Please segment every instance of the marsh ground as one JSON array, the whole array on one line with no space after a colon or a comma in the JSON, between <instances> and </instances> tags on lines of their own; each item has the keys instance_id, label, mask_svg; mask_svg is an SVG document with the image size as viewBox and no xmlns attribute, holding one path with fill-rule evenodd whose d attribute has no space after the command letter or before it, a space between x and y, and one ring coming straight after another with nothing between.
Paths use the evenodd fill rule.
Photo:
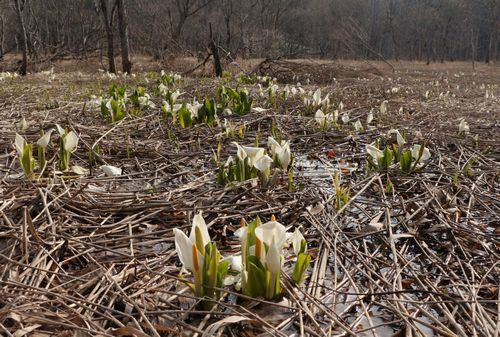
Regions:
<instances>
[{"instance_id":1,"label":"marsh ground","mask_svg":"<svg viewBox=\"0 0 500 337\"><path fill-rule=\"evenodd\" d=\"M113 82L127 85L130 91L140 84L153 94L156 84L145 71L159 71L163 65L136 59L137 77L110 79L105 73L89 72L96 64L64 63L54 65L54 75L42 73L0 81L0 328L2 334L20 336L150 336L219 334L230 336L278 335L441 336L494 336L498 331L498 237L500 202L500 138L500 67L493 65L455 63L428 65L408 62L396 63L394 72L384 63L296 61L270 65L265 70L277 78L280 90L299 81L307 92L321 86L323 94L329 93L333 111L342 100L351 121L321 131L298 95L272 104L257 96L257 85L245 85L256 100L254 105L268 110L242 115L220 116L221 125L211 127L201 124L184 130L163 117L160 111L161 98L153 97L157 107L113 124L88 105L89 95L100 95ZM273 302L240 298L232 287L209 313L195 309L196 300L179 278L180 265L174 249L172 228L189 229L194 212L202 209L212 236L225 255L237 253L239 242L233 235L243 217L269 219L273 214L288 228L301 228L314 258L305 283L297 288L284 276L282 297ZM293 191L289 192L286 177L279 177L274 187L264 190L251 181L222 186L216 184L217 165L211 160L220 142L222 161L236 151L230 142L265 145L268 136L277 133L290 142L295 157ZM12 143L17 130L31 142L57 123L76 131L81 140L71 162L90 171L84 175L57 172L57 150L51 146L46 176L31 182L17 175L21 172ZM386 173L367 171L365 146L384 136L391 127L405 132L408 145L425 142L432 156L422 172L403 175L393 168L389 173L393 188L389 188ZM219 80L206 76L212 69L200 69L186 77L180 85L183 101L213 97L220 82L235 86L234 78ZM335 191L331 180L336 171L342 173L341 185L350 188L350 200L340 211L334 207ZM122 176L106 177L100 167L106 164L123 168ZM259 61L230 66L232 73L256 68ZM228 138L222 131L224 117L233 124L236 133ZM459 118L465 118L470 127L470 135L458 134ZM195 60L173 63L181 72L193 68ZM382 227L371 233L366 225L377 216ZM359 119L365 130L356 132L352 123ZM287 253L284 269L289 274L292 258ZM365 120L372 108L376 118L367 126ZM378 113L382 101L387 100L388 113ZM16 124L24 117L29 125L21 131Z\"/></svg>"}]
</instances>

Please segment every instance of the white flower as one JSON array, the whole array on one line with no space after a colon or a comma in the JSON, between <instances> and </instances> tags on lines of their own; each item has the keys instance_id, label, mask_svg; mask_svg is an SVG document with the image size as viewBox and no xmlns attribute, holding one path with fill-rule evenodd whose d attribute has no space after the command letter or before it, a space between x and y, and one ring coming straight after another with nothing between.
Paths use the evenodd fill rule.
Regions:
<instances>
[{"instance_id":1,"label":"white flower","mask_svg":"<svg viewBox=\"0 0 500 337\"><path fill-rule=\"evenodd\" d=\"M122 173L122 169L114 166L108 165L104 165L101 167L105 174L105 175L110 177L115 176L120 176Z\"/></svg>"},{"instance_id":2,"label":"white flower","mask_svg":"<svg viewBox=\"0 0 500 337\"><path fill-rule=\"evenodd\" d=\"M291 159L290 141L282 141L280 145L273 137L268 137L268 145L271 155L273 158L278 157L278 159L283 169L286 170L286 169L290 163Z\"/></svg>"},{"instance_id":3,"label":"white flower","mask_svg":"<svg viewBox=\"0 0 500 337\"><path fill-rule=\"evenodd\" d=\"M370 111L367 116L366 123L366 124L370 124L373 120L373 110L370 110Z\"/></svg>"},{"instance_id":4,"label":"white flower","mask_svg":"<svg viewBox=\"0 0 500 337\"><path fill-rule=\"evenodd\" d=\"M232 142L233 144L237 146L237 157L240 159L238 160L244 161L247 156L247 154L245 150L236 142Z\"/></svg>"},{"instance_id":5,"label":"white flower","mask_svg":"<svg viewBox=\"0 0 500 337\"><path fill-rule=\"evenodd\" d=\"M255 161L253 165L256 168L261 172L265 174L268 172L273 161L273 159L267 155L264 155Z\"/></svg>"},{"instance_id":6,"label":"white flower","mask_svg":"<svg viewBox=\"0 0 500 337\"><path fill-rule=\"evenodd\" d=\"M431 155L429 149L425 147L423 149L422 155L419 159L419 155L421 150L421 145L417 144L414 144L412 150L412 155L413 159L417 161L418 159L418 163L424 162L425 161L429 159Z\"/></svg>"},{"instance_id":7,"label":"white flower","mask_svg":"<svg viewBox=\"0 0 500 337\"><path fill-rule=\"evenodd\" d=\"M22 131L27 129L29 125L25 118L23 117L17 124L16 122L16 127L20 130Z\"/></svg>"},{"instance_id":8,"label":"white flower","mask_svg":"<svg viewBox=\"0 0 500 337\"><path fill-rule=\"evenodd\" d=\"M260 157L264 156L264 149L259 147L255 147L241 146L236 142L232 142L238 147L237 154L238 158L243 161L246 158L248 158L248 165L250 166L254 166L254 164Z\"/></svg>"},{"instance_id":9,"label":"white flower","mask_svg":"<svg viewBox=\"0 0 500 337\"><path fill-rule=\"evenodd\" d=\"M174 104L179 96L183 94L178 91L180 90L177 90L175 91L171 94L171 98L172 104Z\"/></svg>"},{"instance_id":10,"label":"white flower","mask_svg":"<svg viewBox=\"0 0 500 337\"><path fill-rule=\"evenodd\" d=\"M318 109L315 114L315 117L314 117L317 124L321 127L325 126L326 122L326 117L322 110L320 109Z\"/></svg>"},{"instance_id":11,"label":"white flower","mask_svg":"<svg viewBox=\"0 0 500 337\"><path fill-rule=\"evenodd\" d=\"M316 105L320 105L321 103L321 88L318 88L314 93L312 99L313 97L313 103Z\"/></svg>"},{"instance_id":12,"label":"white flower","mask_svg":"<svg viewBox=\"0 0 500 337\"><path fill-rule=\"evenodd\" d=\"M268 250L265 258L266 262L266 266L271 275L275 275L279 273L281 271L282 263L281 255L280 251L282 247L275 243L274 238L273 239L269 245L269 249Z\"/></svg>"},{"instance_id":13,"label":"white flower","mask_svg":"<svg viewBox=\"0 0 500 337\"><path fill-rule=\"evenodd\" d=\"M388 101L386 100L384 100L381 104L379 108L379 110L382 115L387 114L387 107Z\"/></svg>"},{"instance_id":14,"label":"white flower","mask_svg":"<svg viewBox=\"0 0 500 337\"><path fill-rule=\"evenodd\" d=\"M168 87L162 83L160 85L159 83L158 89L160 93L161 97L162 96L166 95L168 91Z\"/></svg>"},{"instance_id":15,"label":"white flower","mask_svg":"<svg viewBox=\"0 0 500 337\"><path fill-rule=\"evenodd\" d=\"M22 157L25 144L26 144L26 140L20 135L17 132L15 138L15 143L14 143L16 150L18 153L19 157Z\"/></svg>"},{"instance_id":16,"label":"white flower","mask_svg":"<svg viewBox=\"0 0 500 337\"><path fill-rule=\"evenodd\" d=\"M39 146L45 149L48 145L50 141L51 135L54 130L52 129L50 129L50 130L43 134L43 136L38 139L37 144Z\"/></svg>"},{"instance_id":17,"label":"white flower","mask_svg":"<svg viewBox=\"0 0 500 337\"><path fill-rule=\"evenodd\" d=\"M93 94L90 98L89 104L91 108L97 108L101 106L103 100L101 96L97 97L94 95Z\"/></svg>"},{"instance_id":18,"label":"white flower","mask_svg":"<svg viewBox=\"0 0 500 337\"><path fill-rule=\"evenodd\" d=\"M382 151L376 147L370 144L366 146L366 150L369 155L375 160L377 161L382 158L384 157L383 151Z\"/></svg>"},{"instance_id":19,"label":"white flower","mask_svg":"<svg viewBox=\"0 0 500 337\"><path fill-rule=\"evenodd\" d=\"M270 221L266 223L259 226L255 229L255 233L256 237L268 246L270 246L273 242L280 249L282 249L286 241L286 229L283 225L276 221Z\"/></svg>"},{"instance_id":20,"label":"white flower","mask_svg":"<svg viewBox=\"0 0 500 337\"><path fill-rule=\"evenodd\" d=\"M459 128L459 133L461 133L468 134L470 130L469 127L468 123L462 118L460 121L458 128Z\"/></svg>"},{"instance_id":21,"label":"white flower","mask_svg":"<svg viewBox=\"0 0 500 337\"><path fill-rule=\"evenodd\" d=\"M176 251L182 263L186 269L194 273L199 273L200 269L200 266L203 266L204 253L204 249L207 243L211 241L206 224L200 212L194 217L189 239L180 229L174 228L175 242Z\"/></svg>"},{"instance_id":22,"label":"white flower","mask_svg":"<svg viewBox=\"0 0 500 337\"><path fill-rule=\"evenodd\" d=\"M140 106L145 107L155 108L155 104L154 103L150 101L150 95L146 93L142 96L138 97L138 101Z\"/></svg>"},{"instance_id":23,"label":"white flower","mask_svg":"<svg viewBox=\"0 0 500 337\"><path fill-rule=\"evenodd\" d=\"M252 111L259 113L262 113L268 110L269 109L267 109L260 107L252 107Z\"/></svg>"},{"instance_id":24,"label":"white flower","mask_svg":"<svg viewBox=\"0 0 500 337\"><path fill-rule=\"evenodd\" d=\"M306 240L305 239L302 234L299 230L297 227L292 235L292 244L295 255L298 256L298 254L301 252L302 242ZM307 243L306 245L306 251L307 249Z\"/></svg>"},{"instance_id":25,"label":"white flower","mask_svg":"<svg viewBox=\"0 0 500 337\"><path fill-rule=\"evenodd\" d=\"M78 136L72 131L71 131L63 138L64 150L67 152L73 152L76 150L78 143Z\"/></svg>"},{"instance_id":26,"label":"white flower","mask_svg":"<svg viewBox=\"0 0 500 337\"><path fill-rule=\"evenodd\" d=\"M397 142L399 146L402 146L407 143L401 134L397 129L391 129L388 131L388 135L396 134Z\"/></svg>"},{"instance_id":27,"label":"white flower","mask_svg":"<svg viewBox=\"0 0 500 337\"><path fill-rule=\"evenodd\" d=\"M363 127L360 121L358 120L353 124L355 131L357 131L358 132L363 131Z\"/></svg>"},{"instance_id":28,"label":"white flower","mask_svg":"<svg viewBox=\"0 0 500 337\"><path fill-rule=\"evenodd\" d=\"M342 116L342 121L345 125L346 124L349 122L350 118L349 113L344 113Z\"/></svg>"}]
</instances>

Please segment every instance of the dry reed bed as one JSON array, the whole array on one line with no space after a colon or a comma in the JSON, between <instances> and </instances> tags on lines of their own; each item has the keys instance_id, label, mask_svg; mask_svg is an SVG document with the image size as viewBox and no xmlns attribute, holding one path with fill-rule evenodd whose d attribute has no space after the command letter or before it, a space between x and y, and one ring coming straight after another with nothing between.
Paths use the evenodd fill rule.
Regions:
<instances>
[{"instance_id":1,"label":"dry reed bed","mask_svg":"<svg viewBox=\"0 0 500 337\"><path fill-rule=\"evenodd\" d=\"M296 154L294 192L287 191L286 178L271 190L263 190L249 182L226 187L215 184L215 166L210 159L220 127L197 126L182 130L165 122L157 111L111 125L83 106L81 98L108 84L93 77L77 80L63 76L54 84L35 78L18 81L2 88L0 132L0 286L0 332L6 336L156 336L197 335L250 336L263 334L281 336L296 334L312 336L495 336L498 332L498 232L500 204L499 192L498 125L489 108L498 111L499 99L484 100L480 91L461 78L456 98L422 100L426 85L410 73L399 80L412 91L388 98L385 90L400 82L339 80L329 89L351 109L351 119L366 116L370 106L386 98L393 112L401 105L412 114L393 114L390 120L380 120L381 130L372 129L350 137L348 130L320 132L311 126L311 118L300 116L301 102L293 100L263 114L229 117L236 123L246 123L245 143L252 144L258 133L263 144L273 121L292 142L292 152ZM302 228L314 259L306 283L298 288L283 277L284 296L275 302L246 298L231 288L224 289L224 295L210 313L196 310L197 301L179 278L180 265L174 249L172 228L189 229L193 213L202 209L212 236L225 255L237 253L239 243L233 235L242 217L269 219L273 213L286 226ZM40 125L47 129L57 123L68 125L82 136L74 161L89 168L88 152L97 140L102 150L88 177L49 175L36 183L7 177L19 171L12 146L13 126L22 113L32 123L25 133L30 141L37 139ZM412 131L421 130L433 155L424 172L405 176L390 174L395 190L385 194L386 176L365 171L365 146L393 124L409 130L409 141L419 142ZM333 207L333 189L328 172L340 165L358 165L345 181L351 188L351 200L339 211ZM459 111L475 111L468 119L472 131L481 130L479 143L456 136L456 116ZM124 168L122 177L106 178L99 168L102 163ZM227 138L222 153L223 160L236 151ZM378 216L384 227L371 231L368 222ZM210 92L214 82L207 81L200 90ZM193 79L185 87L194 88L197 82ZM471 92L462 92L467 84ZM291 271L287 260L285 270Z\"/></svg>"}]
</instances>

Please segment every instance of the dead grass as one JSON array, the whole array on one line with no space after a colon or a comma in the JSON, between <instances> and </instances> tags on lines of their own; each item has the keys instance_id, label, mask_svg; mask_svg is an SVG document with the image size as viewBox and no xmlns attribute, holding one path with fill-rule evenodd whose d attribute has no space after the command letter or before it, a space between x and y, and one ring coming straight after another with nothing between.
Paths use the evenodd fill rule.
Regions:
<instances>
[{"instance_id":1,"label":"dead grass","mask_svg":"<svg viewBox=\"0 0 500 337\"><path fill-rule=\"evenodd\" d=\"M369 111L388 99L390 115L377 117L378 128L355 134L350 126L322 133L312 126L311 116L304 116L302 102L295 98L265 112L227 118L246 125L244 144L252 144L258 135L263 146L273 121L291 143L296 158L294 192L288 192L285 181L270 190L262 190L249 183L224 188L215 184L215 166L210 160L220 128L199 125L187 130L169 124L155 108L139 118L127 119L112 125L84 104L90 94L99 94L110 82L98 74L57 73L53 82L38 74L0 84L0 332L7 336L208 336L301 335L310 336L495 336L498 332L498 235L500 206L499 106L498 68L478 66L477 73L466 72L467 64L454 63L443 69L422 68L414 63L401 63L394 74L338 78L325 89L336 103L342 100L354 120L364 121ZM211 312L196 311L197 300L179 278L180 267L173 245L172 228L187 229L196 210L203 210L211 235L225 254L238 252L238 240L233 236L241 217L269 219L273 213L286 226L304 231L314 260L305 284L297 288L283 278L284 296L275 302L244 298L230 286ZM48 129L59 123L76 131L81 138L73 163L91 169L88 176L50 173L36 183L11 177L20 171L12 144L17 123L23 115L31 124L23 133L30 141L36 141L40 128ZM387 176L365 170L365 146L392 127L407 130L409 143L426 142L433 156L425 171L408 176L389 173L395 190L386 192ZM333 190L328 172L347 166L357 168L342 181L351 188L351 199L340 213L332 205ZM182 89L192 95L214 92L215 79L193 78L185 81ZM124 168L123 176L106 178L99 167L104 163ZM457 135L457 118L466 117L472 133L466 137ZM222 159L235 152L230 139L223 139ZM56 170L57 150L51 148L48 173ZM89 152L96 141L101 149L95 162L89 162ZM379 215L383 228L371 232L367 224ZM140 76L121 81L151 86ZM346 61L342 65L360 68L365 65ZM290 261L285 262L285 271L290 272ZM485 98L486 87L494 96ZM396 87L400 88L398 93L387 92Z\"/></svg>"}]
</instances>

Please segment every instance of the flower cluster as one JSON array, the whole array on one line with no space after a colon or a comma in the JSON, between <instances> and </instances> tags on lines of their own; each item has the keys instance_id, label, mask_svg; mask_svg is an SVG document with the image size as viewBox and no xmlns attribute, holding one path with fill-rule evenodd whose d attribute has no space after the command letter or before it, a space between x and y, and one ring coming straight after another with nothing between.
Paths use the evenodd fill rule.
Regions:
<instances>
[{"instance_id":1,"label":"flower cluster","mask_svg":"<svg viewBox=\"0 0 500 337\"><path fill-rule=\"evenodd\" d=\"M368 164L371 169L387 171L393 164L398 164L401 171L406 174L422 169L425 165L425 163L431 156L429 149L423 145L415 144L411 148L405 148L406 141L403 135L396 129L390 129L387 136L396 135L396 143L391 145L393 147L386 146L383 150L379 149L377 144L373 143L366 146L366 150L368 154Z\"/></svg>"},{"instance_id":2,"label":"flower cluster","mask_svg":"<svg viewBox=\"0 0 500 337\"><path fill-rule=\"evenodd\" d=\"M237 148L237 153L236 157L230 156L227 161L219 166L218 181L221 185L232 181L243 181L254 178L259 177L263 186L267 186L268 181L272 170L277 169L288 172L293 159L291 154L289 141L281 141L279 142L272 137L268 137L268 153L266 153L266 149L259 147L242 146L236 142L232 142Z\"/></svg>"},{"instance_id":3,"label":"flower cluster","mask_svg":"<svg viewBox=\"0 0 500 337\"><path fill-rule=\"evenodd\" d=\"M196 296L217 299L220 293L215 288L220 288L225 284L224 280L230 269L241 274L238 284L244 295L255 297L264 297L268 299L273 299L281 294L280 278L285 257L284 253L287 243L291 240L297 260L294 267L292 278L296 284L300 284L310 263L311 257L307 252L307 242L297 228L293 233L288 233L285 227L273 217L269 222L262 224L259 217L247 225L242 218L242 227L235 232L241 243L241 255L233 256L223 259L216 246L211 240L207 227L202 215L198 213L193 220L191 231L189 237L178 229L174 229L176 251L185 269L192 273L194 282L187 282Z\"/></svg>"}]
</instances>

